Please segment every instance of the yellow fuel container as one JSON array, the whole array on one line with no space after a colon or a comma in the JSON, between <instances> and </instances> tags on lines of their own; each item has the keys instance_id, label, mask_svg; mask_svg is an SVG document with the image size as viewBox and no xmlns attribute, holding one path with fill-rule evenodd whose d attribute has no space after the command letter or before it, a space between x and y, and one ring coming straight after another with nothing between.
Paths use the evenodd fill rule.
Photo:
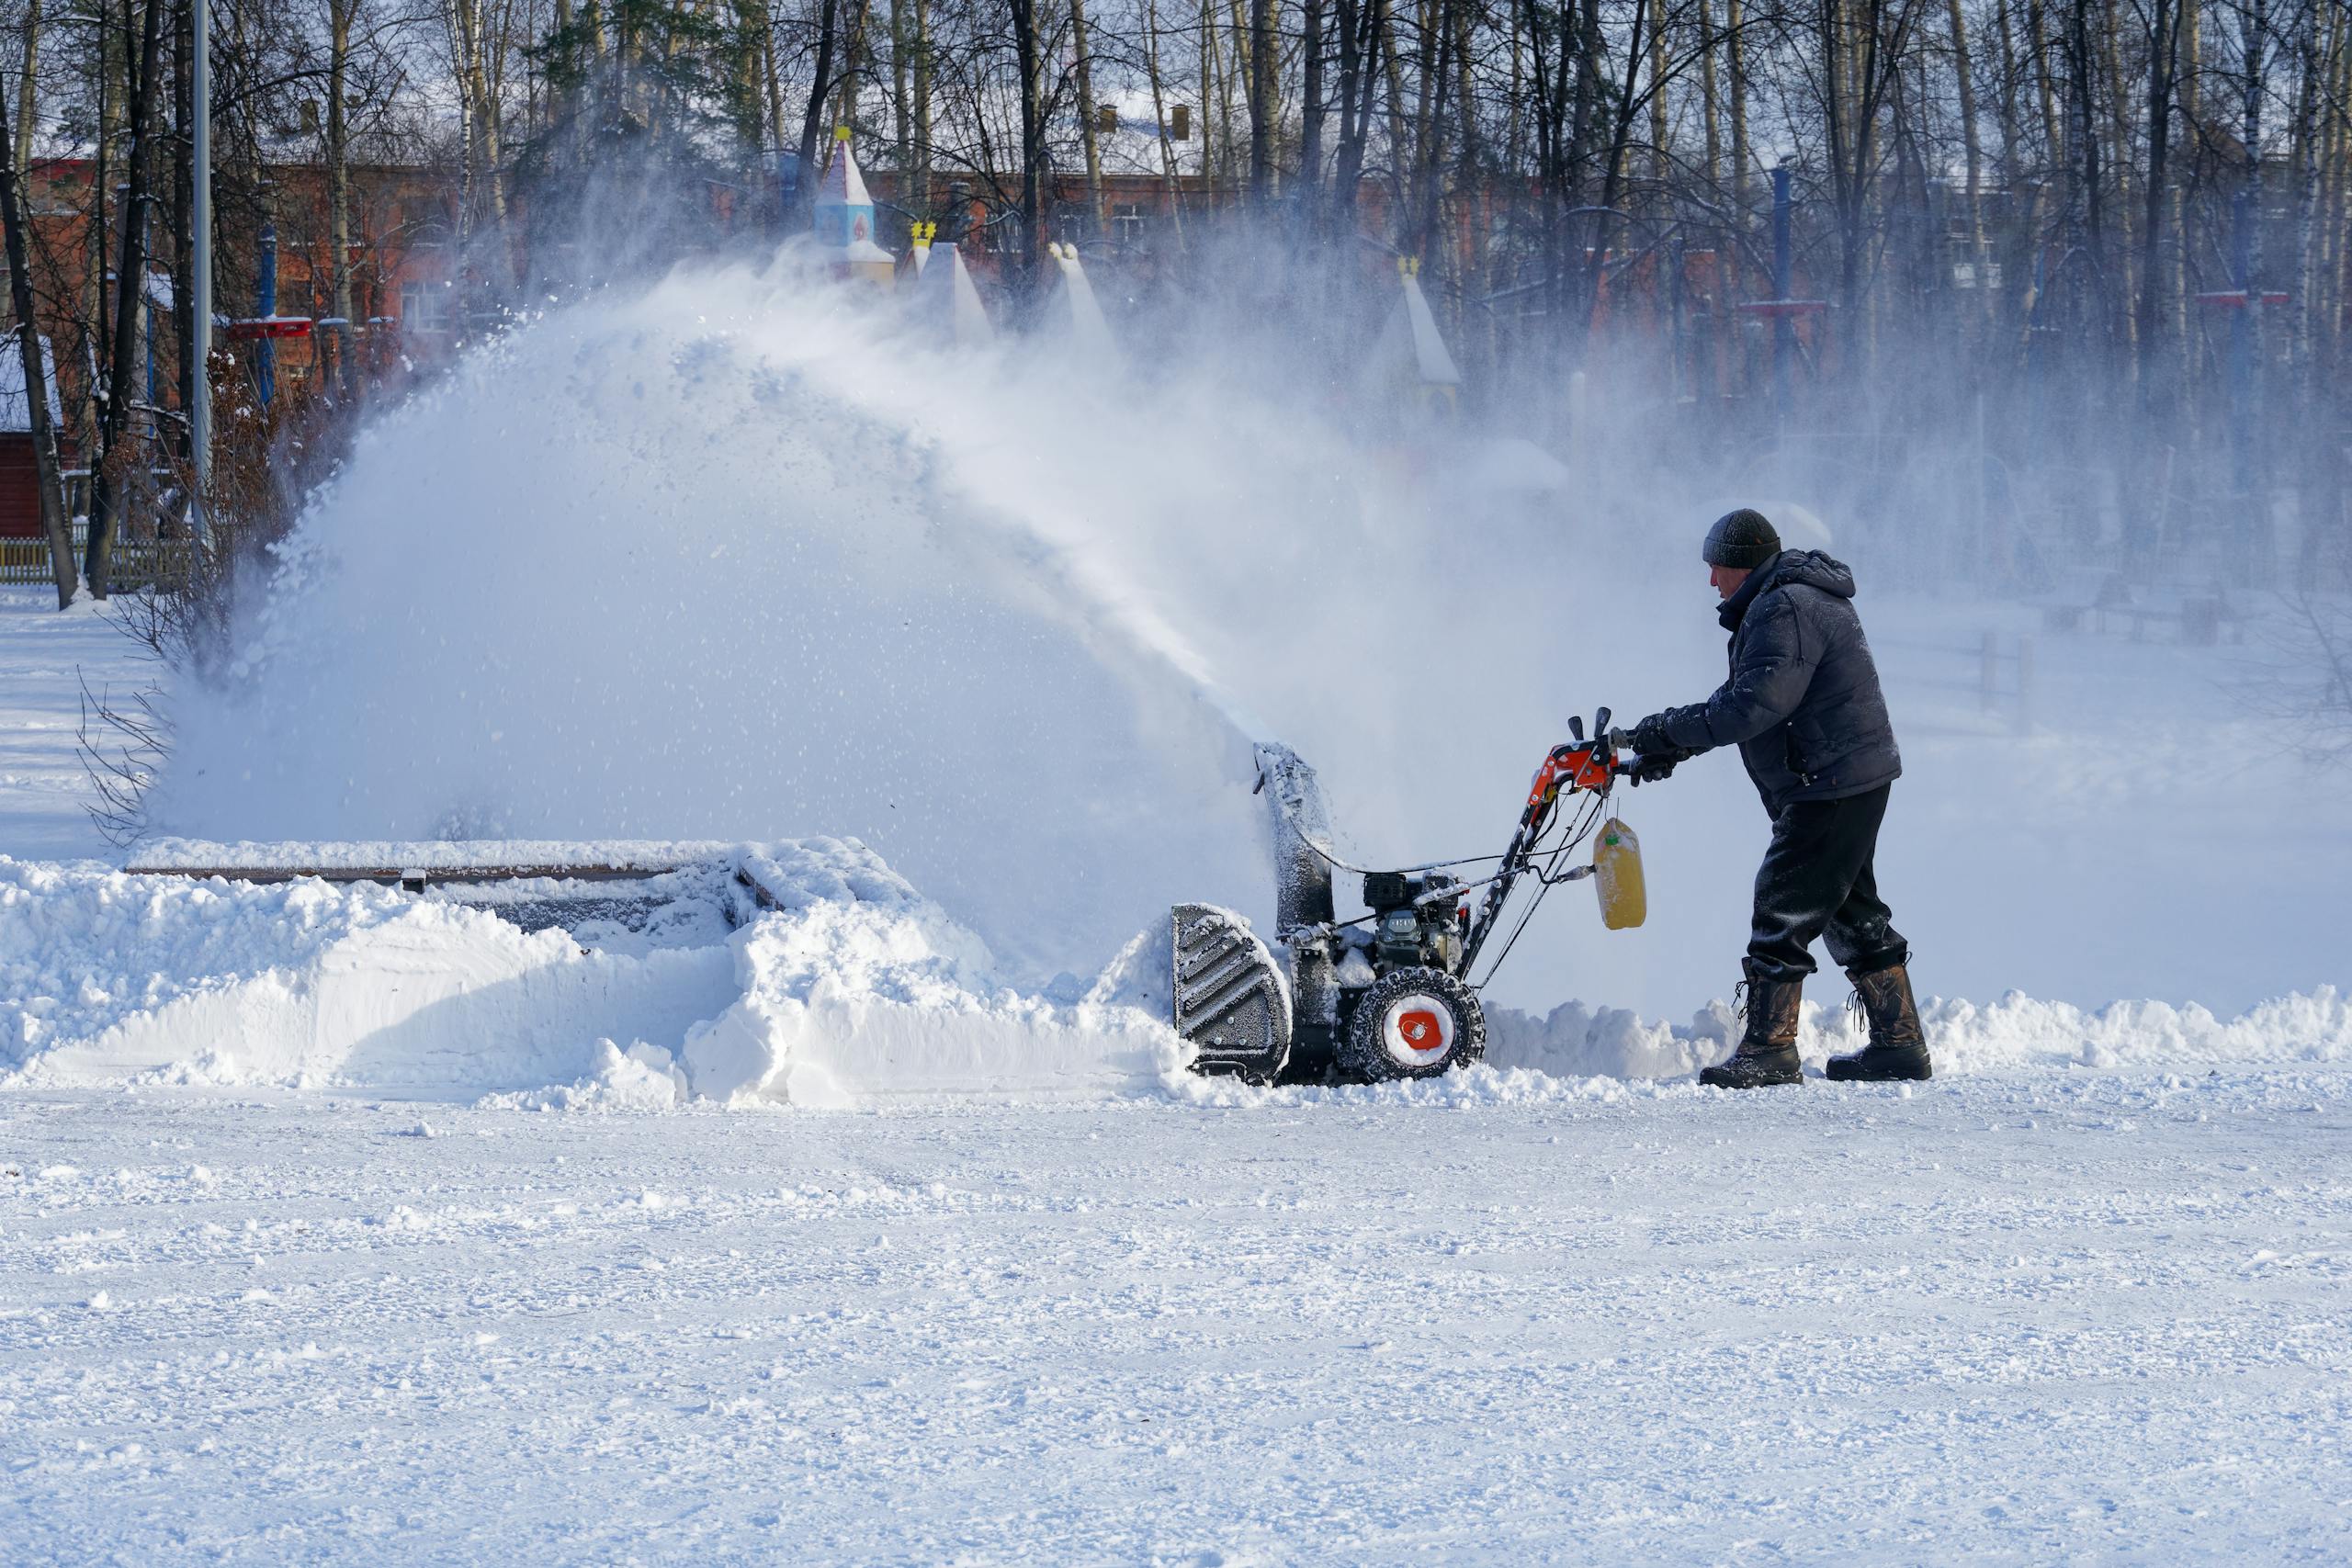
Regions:
<instances>
[{"instance_id":1,"label":"yellow fuel container","mask_svg":"<svg viewBox=\"0 0 2352 1568\"><path fill-rule=\"evenodd\" d=\"M1593 857L1594 876L1604 926L1611 931L1641 927L1646 916L1645 886L1636 834L1619 818L1612 817L1600 828Z\"/></svg>"}]
</instances>

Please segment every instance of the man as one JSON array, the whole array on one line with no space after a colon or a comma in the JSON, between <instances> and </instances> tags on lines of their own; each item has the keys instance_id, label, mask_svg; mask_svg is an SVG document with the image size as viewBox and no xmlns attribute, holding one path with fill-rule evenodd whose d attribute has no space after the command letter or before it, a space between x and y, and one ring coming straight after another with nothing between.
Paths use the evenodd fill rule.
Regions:
<instances>
[{"instance_id":1,"label":"man","mask_svg":"<svg viewBox=\"0 0 2352 1568\"><path fill-rule=\"evenodd\" d=\"M1702 1082L1733 1089L1800 1082L1797 1040L1803 982L1816 967L1807 949L1822 937L1862 998L1871 1032L1866 1049L1828 1062L1828 1077L1844 1080L1926 1079L1932 1070L1906 972L1908 952L1875 887L1875 844L1900 760L1872 659L1852 603L1855 584L1848 567L1820 552L1784 549L1771 523L1754 510L1740 509L1716 521L1702 548L1729 637L1729 679L1703 703L1652 715L1632 731L1632 747L1664 771L1683 758L1735 743L1773 820L1772 838L1756 881L1751 938L1744 965L1747 992L1744 1033L1732 1058L1702 1073Z\"/></svg>"}]
</instances>

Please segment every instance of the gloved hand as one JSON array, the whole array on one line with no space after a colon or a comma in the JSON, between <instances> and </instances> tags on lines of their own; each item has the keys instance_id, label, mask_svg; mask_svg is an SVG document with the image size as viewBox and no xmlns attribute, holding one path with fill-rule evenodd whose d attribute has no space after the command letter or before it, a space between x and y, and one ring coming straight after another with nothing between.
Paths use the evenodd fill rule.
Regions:
<instances>
[{"instance_id":1,"label":"gloved hand","mask_svg":"<svg viewBox=\"0 0 2352 1568\"><path fill-rule=\"evenodd\" d=\"M1634 726L1629 736L1630 749L1645 757L1654 754L1665 754L1678 750L1667 735L1665 713L1657 713L1645 717Z\"/></svg>"},{"instance_id":2,"label":"gloved hand","mask_svg":"<svg viewBox=\"0 0 2352 1568\"><path fill-rule=\"evenodd\" d=\"M1669 748L1659 751L1638 751L1630 777L1634 786L1645 782L1657 782L1669 777L1680 761L1687 760L1690 754L1676 749Z\"/></svg>"}]
</instances>

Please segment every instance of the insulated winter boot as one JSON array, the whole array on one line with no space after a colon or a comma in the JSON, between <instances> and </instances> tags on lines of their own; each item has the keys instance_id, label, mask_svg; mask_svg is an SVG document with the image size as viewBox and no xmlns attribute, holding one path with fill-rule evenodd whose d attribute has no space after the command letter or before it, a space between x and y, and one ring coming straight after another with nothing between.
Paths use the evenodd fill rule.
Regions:
<instances>
[{"instance_id":1,"label":"insulated winter boot","mask_svg":"<svg viewBox=\"0 0 2352 1568\"><path fill-rule=\"evenodd\" d=\"M1828 1078L1843 1081L1926 1080L1932 1077L1932 1066L1905 964L1898 964L1871 972L1849 971L1849 977L1863 1004L1869 1025L1870 1043L1860 1052L1831 1058L1826 1066Z\"/></svg>"},{"instance_id":2,"label":"insulated winter boot","mask_svg":"<svg viewBox=\"0 0 2352 1568\"><path fill-rule=\"evenodd\" d=\"M1701 1083L1724 1089L1745 1089L1800 1083L1802 1077L1796 1043L1799 1026L1803 982L1749 979L1744 1032L1733 1056L1724 1063L1702 1070Z\"/></svg>"}]
</instances>

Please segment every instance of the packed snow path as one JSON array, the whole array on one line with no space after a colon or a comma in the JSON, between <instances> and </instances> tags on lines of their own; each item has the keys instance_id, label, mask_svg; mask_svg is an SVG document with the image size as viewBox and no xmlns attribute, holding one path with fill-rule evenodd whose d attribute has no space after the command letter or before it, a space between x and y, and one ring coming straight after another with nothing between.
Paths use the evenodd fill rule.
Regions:
<instances>
[{"instance_id":1,"label":"packed snow path","mask_svg":"<svg viewBox=\"0 0 2352 1568\"><path fill-rule=\"evenodd\" d=\"M0 1555L11 1561L594 1561L940 1562L2342 1561L2352 1554L2351 1073L2307 1066L2199 1076L2033 1070L1896 1089L1806 1088L1736 1099L1696 1089L1486 1077L1432 1089L847 1113L565 1113L166 1090L18 1093L0 1102Z\"/></svg>"}]
</instances>

